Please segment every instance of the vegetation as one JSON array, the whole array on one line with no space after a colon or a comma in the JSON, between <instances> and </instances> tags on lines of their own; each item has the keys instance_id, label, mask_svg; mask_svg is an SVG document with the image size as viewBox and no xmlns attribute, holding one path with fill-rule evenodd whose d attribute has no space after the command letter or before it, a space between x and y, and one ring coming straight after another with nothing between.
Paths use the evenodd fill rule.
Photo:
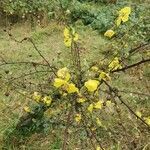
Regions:
<instances>
[{"instance_id":1,"label":"vegetation","mask_svg":"<svg viewBox=\"0 0 150 150\"><path fill-rule=\"evenodd\" d=\"M148 150L150 146L149 140L150 136L150 105L149 82L150 72L149 68L150 56L149 50L150 46L150 27L149 20L150 6L148 1L120 0L71 0L39 0L35 1L23 0L5 0L0 2L1 25L0 34L0 102L1 109L0 112L1 117L0 134L0 148L6 150L33 149L56 150L60 149L65 150L93 150Z\"/></svg>"}]
</instances>

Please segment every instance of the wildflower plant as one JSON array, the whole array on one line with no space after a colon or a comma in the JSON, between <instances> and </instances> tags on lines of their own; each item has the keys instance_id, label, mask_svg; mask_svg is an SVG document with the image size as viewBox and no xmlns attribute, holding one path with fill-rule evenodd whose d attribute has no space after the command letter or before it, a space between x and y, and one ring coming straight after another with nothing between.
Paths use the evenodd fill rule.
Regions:
<instances>
[{"instance_id":1,"label":"wildflower plant","mask_svg":"<svg viewBox=\"0 0 150 150\"><path fill-rule=\"evenodd\" d=\"M111 86L112 82L113 74L116 72L126 69L121 62L121 58L115 57L104 67L96 65L90 67L87 71L92 73L92 76L84 76L81 63L81 58L80 47L78 46L79 36L74 27L65 27L63 32L64 36L64 43L67 49L70 50L71 56L72 56L70 62L74 68L70 70L69 68L65 66L62 68L58 69L53 73L54 77L52 81L51 87L53 91L50 93L53 95L47 95L43 96L39 93L35 92L34 91L33 98L38 104L44 106L41 108L45 111L53 106L53 104L57 103L55 97L55 92L59 93L60 97L60 103L64 103L68 105L64 110L68 112L67 119L66 128L64 132L64 139L62 147L64 149L66 149L67 145L66 139L67 133L69 129L69 121L78 126L82 125L84 130L89 134L93 135L91 139L89 136L91 143L94 138L95 142L94 144L97 149L104 149L103 142L100 142L96 134L99 129L103 129L106 133L110 128L109 122L107 123L104 118L100 115L105 113L110 115L114 113L120 114L121 109L119 103L119 101L138 119L149 128L149 118L143 118L141 112L134 112L128 105L121 97L118 93L118 89L116 90ZM30 114L35 113L30 107L25 106L24 110ZM109 37L113 36L113 32L109 36ZM109 31L104 35L109 34ZM104 92L105 94L101 94Z\"/></svg>"},{"instance_id":2,"label":"wildflower plant","mask_svg":"<svg viewBox=\"0 0 150 150\"><path fill-rule=\"evenodd\" d=\"M133 118L130 119L128 115L132 115L135 119L134 123L138 120L138 124L142 124L141 128L145 130L145 134L147 134L147 129L149 132L150 126L150 120L149 116L145 116L139 111L134 110L123 98L120 94L119 89L113 86L113 79L117 76L116 73L122 72L139 65L149 61L149 59L143 60L137 63L129 65L125 65L123 62L123 58L117 54L113 59L106 61L105 64L100 62L100 63L90 65L87 69L83 68L81 52L82 44L79 44L80 40L80 36L77 31L76 28L71 25L67 25L62 32L64 40L64 45L66 46L66 50L71 56L69 60L71 65L66 66L62 66L62 68L58 68L49 64L47 60L37 48L32 39L28 38L22 40L27 40L32 43L35 49L41 57L42 57L48 68L49 74L51 74L50 78L50 82L48 82L48 89L46 92L44 88L39 92L34 91L30 93L30 98L32 105L26 105L23 109L26 115L21 117L16 127L16 130L23 131L26 133L32 131L36 128L43 128L44 121L42 120L47 112L50 111L51 118L59 118L60 120L62 113L65 117L63 119L63 124L65 124L65 127L61 146L62 150L67 150L67 143L69 136L69 132L71 127L80 128L85 131L86 137L90 140L90 144L93 149L99 150L103 150L109 147L101 140L103 135L106 139L105 134L111 141L112 135L115 133L112 129L112 122L116 122L121 129L121 133L124 134L124 130L127 135L127 128L123 125L124 119L122 116L123 115L128 118L131 123ZM131 11L131 7L125 7L119 11L119 16L117 19L117 26L128 21ZM115 36L115 32L111 28L103 35L110 39ZM121 109L125 106L125 112ZM127 138L125 142L129 142ZM116 117L111 117L114 115ZM112 144L113 142L108 144Z\"/></svg>"}]
</instances>

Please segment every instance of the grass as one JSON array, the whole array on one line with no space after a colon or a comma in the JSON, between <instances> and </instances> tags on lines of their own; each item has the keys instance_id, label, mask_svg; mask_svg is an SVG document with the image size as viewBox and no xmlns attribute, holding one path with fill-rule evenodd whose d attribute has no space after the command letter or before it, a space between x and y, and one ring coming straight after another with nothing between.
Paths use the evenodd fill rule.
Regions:
<instances>
[{"instance_id":1,"label":"grass","mask_svg":"<svg viewBox=\"0 0 150 150\"><path fill-rule=\"evenodd\" d=\"M16 124L18 120L24 113L23 108L26 104L30 103L30 99L17 93L14 89L10 89L6 86L5 82L12 77L17 77L24 73L28 73L34 71L37 69L47 69L43 67L34 68L31 64L30 68L28 65L7 65L5 66L1 66L0 71L1 78L0 79L0 90L1 88L0 95L0 145L2 146L4 143L3 139L6 135L6 131L11 132ZM21 40L25 37L31 37L42 54L50 63L55 64L60 60L60 64L56 64L61 66L62 61L64 65L69 66L70 55L67 53L70 53L63 43L63 36L62 32L64 27L63 25L59 25L55 22L51 22L47 27L43 29L39 27L34 31L30 30L29 25L16 25L12 27L11 33L17 40ZM3 59L8 62L31 61L40 63L44 63L43 59L41 58L30 43L26 41L22 44L14 42L8 35L1 30L0 33L0 53ZM61 125L55 126L51 126L51 124L47 124L42 133L35 133L29 137L21 144L20 144L19 148L15 147L13 149L15 150L19 149L36 150L57 150L61 149L62 141L62 135L65 128ZM89 62L97 61L103 57L103 53L108 46L108 41L102 36L88 27L84 27L79 23L77 30L80 34L80 43L83 47L81 59L84 66L89 65ZM143 79L140 81L139 76L140 72L135 74L134 75L134 69L125 74L124 73L116 74L113 81L113 85L118 87L120 90L139 91L142 93L149 93L149 89L145 87L149 83L147 77L141 75ZM135 95L131 92L122 94L124 99L132 106L134 110L138 109L142 110L145 115L149 115L149 111L148 106L150 105L148 97ZM79 134L74 131L76 129L71 128L69 132L72 133L69 141L68 142L69 149L82 149L91 150L91 147L86 147L85 136L85 131L79 126L78 130L81 131ZM40 75L35 75L27 78L27 80L35 83L43 82L42 83L48 82L42 80L49 75L42 72ZM148 142L148 137L147 133L145 138L143 134L141 139L138 134L136 138L139 143L141 147L145 145L146 146ZM127 132L131 134L131 138L129 134L128 136L132 139L135 134L135 132L138 133L137 128L133 129L128 129L127 127ZM122 130L118 126L113 124L113 117L108 118L113 125L112 127L115 131ZM35 85L33 86L28 86L27 91L31 92L36 91L39 87ZM126 116L133 117L124 107L121 107L124 111L122 115ZM126 119L122 122L130 128L132 122L132 118L128 123ZM105 136L105 132L101 131L99 136L103 138L107 141ZM147 71L146 65L138 70L143 70ZM115 149L118 145L114 145L111 149ZM110 142L104 144L106 145L114 144ZM59 117L59 112L55 112ZM6 149L10 149L8 144ZM137 124L135 120L133 123ZM60 59L58 56L60 53ZM27 81L23 79L25 83ZM21 91L22 93L23 89L22 87ZM50 116L44 116L49 118ZM49 112L46 113L49 115Z\"/></svg>"}]
</instances>

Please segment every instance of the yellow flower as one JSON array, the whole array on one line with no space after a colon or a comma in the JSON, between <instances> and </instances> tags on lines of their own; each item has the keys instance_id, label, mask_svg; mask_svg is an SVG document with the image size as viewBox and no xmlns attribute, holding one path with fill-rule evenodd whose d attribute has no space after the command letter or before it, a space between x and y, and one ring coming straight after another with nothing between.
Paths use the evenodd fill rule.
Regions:
<instances>
[{"instance_id":1,"label":"yellow flower","mask_svg":"<svg viewBox=\"0 0 150 150\"><path fill-rule=\"evenodd\" d=\"M119 16L122 16L122 21L124 22L128 21L129 16L131 12L131 7L125 7L119 11Z\"/></svg>"},{"instance_id":2,"label":"yellow flower","mask_svg":"<svg viewBox=\"0 0 150 150\"><path fill-rule=\"evenodd\" d=\"M76 41L78 41L79 37L80 36L76 33L72 36L74 36L73 40Z\"/></svg>"},{"instance_id":3,"label":"yellow flower","mask_svg":"<svg viewBox=\"0 0 150 150\"><path fill-rule=\"evenodd\" d=\"M50 106L52 101L52 98L48 96L45 96L43 99L44 104L47 104L45 105Z\"/></svg>"},{"instance_id":4,"label":"yellow flower","mask_svg":"<svg viewBox=\"0 0 150 150\"><path fill-rule=\"evenodd\" d=\"M112 80L111 79L111 77L109 76L110 75L102 71L99 76L100 79L106 81Z\"/></svg>"},{"instance_id":5,"label":"yellow flower","mask_svg":"<svg viewBox=\"0 0 150 150\"><path fill-rule=\"evenodd\" d=\"M121 23L122 22L127 22L129 20L129 16L131 12L131 7L125 7L119 11L119 18L118 16L116 23L118 27Z\"/></svg>"},{"instance_id":6,"label":"yellow flower","mask_svg":"<svg viewBox=\"0 0 150 150\"><path fill-rule=\"evenodd\" d=\"M67 95L67 93L63 93L62 96L66 97Z\"/></svg>"},{"instance_id":7,"label":"yellow flower","mask_svg":"<svg viewBox=\"0 0 150 150\"><path fill-rule=\"evenodd\" d=\"M74 41L78 41L79 37L79 36L76 32L74 28L71 28L73 39Z\"/></svg>"},{"instance_id":8,"label":"yellow flower","mask_svg":"<svg viewBox=\"0 0 150 150\"><path fill-rule=\"evenodd\" d=\"M70 32L68 28L65 28L64 31L64 37L66 38L70 38Z\"/></svg>"},{"instance_id":9,"label":"yellow flower","mask_svg":"<svg viewBox=\"0 0 150 150\"><path fill-rule=\"evenodd\" d=\"M66 84L66 81L59 78L55 78L54 81L54 86L57 88L61 87L62 85Z\"/></svg>"},{"instance_id":10,"label":"yellow flower","mask_svg":"<svg viewBox=\"0 0 150 150\"><path fill-rule=\"evenodd\" d=\"M150 125L150 116L148 117L144 117L145 122L149 125Z\"/></svg>"},{"instance_id":11,"label":"yellow flower","mask_svg":"<svg viewBox=\"0 0 150 150\"><path fill-rule=\"evenodd\" d=\"M82 117L81 118L81 114L76 114L75 116L75 120L76 122L80 122Z\"/></svg>"},{"instance_id":12,"label":"yellow flower","mask_svg":"<svg viewBox=\"0 0 150 150\"><path fill-rule=\"evenodd\" d=\"M99 81L95 80L87 80L89 81L85 82L85 84L84 84L86 88L87 88L89 92L95 92L93 91L97 90L99 83Z\"/></svg>"},{"instance_id":13,"label":"yellow flower","mask_svg":"<svg viewBox=\"0 0 150 150\"><path fill-rule=\"evenodd\" d=\"M66 46L67 47L71 47L72 43L72 42L71 38L67 39L66 37L64 40L65 47Z\"/></svg>"},{"instance_id":14,"label":"yellow flower","mask_svg":"<svg viewBox=\"0 0 150 150\"><path fill-rule=\"evenodd\" d=\"M112 30L107 30L104 35L105 36L111 38L112 38L112 36L116 33Z\"/></svg>"},{"instance_id":15,"label":"yellow flower","mask_svg":"<svg viewBox=\"0 0 150 150\"><path fill-rule=\"evenodd\" d=\"M64 31L64 43L66 47L71 47L72 41L71 35L70 34L70 30L67 28L65 28Z\"/></svg>"},{"instance_id":16,"label":"yellow flower","mask_svg":"<svg viewBox=\"0 0 150 150\"><path fill-rule=\"evenodd\" d=\"M78 101L76 102L81 103L83 103L87 100L84 98L80 98L76 100Z\"/></svg>"},{"instance_id":17,"label":"yellow flower","mask_svg":"<svg viewBox=\"0 0 150 150\"><path fill-rule=\"evenodd\" d=\"M109 99L107 102L106 100L106 105L107 107L111 107L113 104Z\"/></svg>"},{"instance_id":18,"label":"yellow flower","mask_svg":"<svg viewBox=\"0 0 150 150\"><path fill-rule=\"evenodd\" d=\"M33 95L33 100L37 101L35 102L40 102L42 96L37 92L34 92Z\"/></svg>"},{"instance_id":19,"label":"yellow flower","mask_svg":"<svg viewBox=\"0 0 150 150\"><path fill-rule=\"evenodd\" d=\"M72 84L66 84L65 86L65 90L69 93L71 94L72 93L78 92L76 93L80 92L79 91L77 87L76 88L75 84L71 83Z\"/></svg>"},{"instance_id":20,"label":"yellow flower","mask_svg":"<svg viewBox=\"0 0 150 150\"><path fill-rule=\"evenodd\" d=\"M25 112L30 113L31 111L29 107L27 106L25 106L24 109Z\"/></svg>"},{"instance_id":21,"label":"yellow flower","mask_svg":"<svg viewBox=\"0 0 150 150\"><path fill-rule=\"evenodd\" d=\"M142 116L141 112L140 111L136 111L136 115L141 118Z\"/></svg>"},{"instance_id":22,"label":"yellow flower","mask_svg":"<svg viewBox=\"0 0 150 150\"><path fill-rule=\"evenodd\" d=\"M122 18L123 17L118 17L116 21L117 28L121 23L122 19Z\"/></svg>"},{"instance_id":23,"label":"yellow flower","mask_svg":"<svg viewBox=\"0 0 150 150\"><path fill-rule=\"evenodd\" d=\"M94 131L96 130L96 127L92 127L91 130Z\"/></svg>"},{"instance_id":24,"label":"yellow flower","mask_svg":"<svg viewBox=\"0 0 150 150\"><path fill-rule=\"evenodd\" d=\"M96 150L101 150L100 146L97 146Z\"/></svg>"},{"instance_id":25,"label":"yellow flower","mask_svg":"<svg viewBox=\"0 0 150 150\"><path fill-rule=\"evenodd\" d=\"M102 101L97 101L99 102L94 103L94 108L98 109L102 109L103 103Z\"/></svg>"},{"instance_id":26,"label":"yellow flower","mask_svg":"<svg viewBox=\"0 0 150 150\"><path fill-rule=\"evenodd\" d=\"M72 27L70 30L69 28L65 28L64 31L64 43L66 46L67 47L71 47L73 41L76 41L74 42L78 41L79 37L79 36Z\"/></svg>"},{"instance_id":27,"label":"yellow flower","mask_svg":"<svg viewBox=\"0 0 150 150\"><path fill-rule=\"evenodd\" d=\"M121 69L122 67L119 61L118 57L115 57L113 61L110 63L108 67L109 67L109 71L118 70L116 69Z\"/></svg>"},{"instance_id":28,"label":"yellow flower","mask_svg":"<svg viewBox=\"0 0 150 150\"><path fill-rule=\"evenodd\" d=\"M66 67L63 68L58 70L57 75L58 77L66 81L68 81L70 78L71 77L69 71Z\"/></svg>"},{"instance_id":29,"label":"yellow flower","mask_svg":"<svg viewBox=\"0 0 150 150\"><path fill-rule=\"evenodd\" d=\"M101 146L97 146L96 150L102 150L100 147ZM106 150L104 148L103 148L103 150Z\"/></svg>"},{"instance_id":30,"label":"yellow flower","mask_svg":"<svg viewBox=\"0 0 150 150\"><path fill-rule=\"evenodd\" d=\"M96 118L96 124L100 127L102 127L102 123L99 118Z\"/></svg>"},{"instance_id":31,"label":"yellow flower","mask_svg":"<svg viewBox=\"0 0 150 150\"><path fill-rule=\"evenodd\" d=\"M92 113L94 106L93 104L90 104L87 109L90 113Z\"/></svg>"},{"instance_id":32,"label":"yellow flower","mask_svg":"<svg viewBox=\"0 0 150 150\"><path fill-rule=\"evenodd\" d=\"M91 69L92 71L96 72L100 69L96 66L92 66Z\"/></svg>"}]
</instances>

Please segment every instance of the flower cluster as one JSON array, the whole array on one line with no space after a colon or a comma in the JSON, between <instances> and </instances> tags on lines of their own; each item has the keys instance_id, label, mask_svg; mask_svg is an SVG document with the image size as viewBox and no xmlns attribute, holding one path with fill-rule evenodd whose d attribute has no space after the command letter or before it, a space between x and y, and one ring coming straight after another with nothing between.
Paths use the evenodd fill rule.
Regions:
<instances>
[{"instance_id":1,"label":"flower cluster","mask_svg":"<svg viewBox=\"0 0 150 150\"><path fill-rule=\"evenodd\" d=\"M109 71L113 71L119 69L123 68L122 67L119 61L118 57L115 57L111 63L110 63L108 67L109 67Z\"/></svg>"},{"instance_id":2,"label":"flower cluster","mask_svg":"<svg viewBox=\"0 0 150 150\"><path fill-rule=\"evenodd\" d=\"M116 23L118 27L121 23L122 22L127 22L129 20L129 16L131 12L131 7L125 7L119 11L119 15L116 22Z\"/></svg>"},{"instance_id":3,"label":"flower cluster","mask_svg":"<svg viewBox=\"0 0 150 150\"><path fill-rule=\"evenodd\" d=\"M111 30L107 30L104 35L105 36L109 38L112 38L115 34L115 32L114 31L110 29Z\"/></svg>"},{"instance_id":4,"label":"flower cluster","mask_svg":"<svg viewBox=\"0 0 150 150\"><path fill-rule=\"evenodd\" d=\"M128 21L129 20L129 16L131 13L131 7L126 7L122 8L119 12L119 15L116 21L117 28L119 25L120 27L121 22L123 22L123 23ZM111 38L116 34L114 33L116 32L111 29L107 30L104 34L104 36L109 37L107 38Z\"/></svg>"},{"instance_id":5,"label":"flower cluster","mask_svg":"<svg viewBox=\"0 0 150 150\"><path fill-rule=\"evenodd\" d=\"M54 79L54 86L57 88L61 88L61 89L69 94L74 93L78 93L79 91L75 84L74 83L70 83L69 81L71 77L68 69L65 67L66 68L61 68L63 69L58 70L57 74L57 78Z\"/></svg>"},{"instance_id":6,"label":"flower cluster","mask_svg":"<svg viewBox=\"0 0 150 150\"><path fill-rule=\"evenodd\" d=\"M66 47L71 47L72 43L73 42L79 41L78 40L79 36L78 35L75 31L74 28L67 28L67 26L64 30L64 43Z\"/></svg>"},{"instance_id":7,"label":"flower cluster","mask_svg":"<svg viewBox=\"0 0 150 150\"><path fill-rule=\"evenodd\" d=\"M52 98L50 96L46 96L42 97L42 95L40 93L36 92L34 92L33 97L32 96L33 100L34 100L38 103L42 103L46 105L46 106L50 106L52 102Z\"/></svg>"},{"instance_id":8,"label":"flower cluster","mask_svg":"<svg viewBox=\"0 0 150 150\"><path fill-rule=\"evenodd\" d=\"M87 109L90 113L92 113L94 109L102 109L103 103L103 101L102 100L98 100L98 101L89 105Z\"/></svg>"},{"instance_id":9,"label":"flower cluster","mask_svg":"<svg viewBox=\"0 0 150 150\"><path fill-rule=\"evenodd\" d=\"M39 104L43 104L47 107L49 107L50 106L52 102L52 98L49 96L43 96L39 93L38 92L34 92L32 98L35 102ZM25 106L24 109L25 112L30 113L33 111L29 108L31 107Z\"/></svg>"},{"instance_id":10,"label":"flower cluster","mask_svg":"<svg viewBox=\"0 0 150 150\"><path fill-rule=\"evenodd\" d=\"M105 101L101 100L98 98L97 97L89 98L89 96L94 94L99 91L100 83L103 79L105 81L109 81L111 80L111 76L110 78L109 73L107 73L101 70L96 66L94 66L90 68L91 71L95 71L94 72L99 74L99 77L98 77L94 79L90 79L84 82L80 89L73 83L71 81L71 75L68 69L68 68L65 67L57 71L57 76L58 77L54 78L54 82L53 84L56 89L59 89L60 93L66 93L66 95L72 94L76 94L76 102L86 107L87 111L87 112L92 113L93 111L100 110L103 108L104 102ZM75 114L75 118L74 118L77 123L81 123L80 122L82 118L82 115L78 112L79 113ZM115 63L116 59L113 62L115 69L116 69L118 65L118 63ZM96 120L98 126L101 126L101 121L97 119ZM108 103L110 104L105 106L110 107L111 107L111 104L109 102L106 101L106 104ZM85 93L86 95L88 91L88 95L85 96ZM108 66L111 67L112 65ZM115 66L116 64L117 66ZM84 104L85 102L85 106Z\"/></svg>"}]
</instances>

